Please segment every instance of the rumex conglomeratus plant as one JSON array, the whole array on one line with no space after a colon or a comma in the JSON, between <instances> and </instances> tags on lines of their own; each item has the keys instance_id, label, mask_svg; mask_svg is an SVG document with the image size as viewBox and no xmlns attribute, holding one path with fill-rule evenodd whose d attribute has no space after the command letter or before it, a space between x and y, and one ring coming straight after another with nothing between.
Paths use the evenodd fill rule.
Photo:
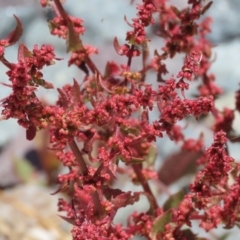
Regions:
<instances>
[{"instance_id":1,"label":"rumex conglomeratus plant","mask_svg":"<svg viewBox=\"0 0 240 240\"><path fill-rule=\"evenodd\" d=\"M72 236L74 240L106 239L131 239L135 236L142 236L148 239L202 239L192 228L192 221L198 221L200 227L207 231L222 225L229 229L240 223L240 184L239 165L228 155L227 142L231 139L234 111L239 111L239 91L236 97L236 110L226 109L220 113L214 106L214 99L223 91L215 83L215 76L209 72L212 45L206 36L210 31L211 18L199 18L211 7L212 1L188 0L188 7L181 9L171 5L165 0L142 0L141 4L136 5L138 15L130 22L124 18L126 24L132 29L126 33L126 41L122 46L113 35L113 46L117 53L127 61L125 65L109 60L104 71L99 70L96 63L92 62L91 55L99 53L97 48L83 43L82 36L85 31L82 19L68 15L59 0L40 0L42 7L51 7L55 13L55 17L48 22L51 34L66 40L66 48L71 54L68 64L77 66L86 76L82 79L73 79L73 83L57 89L59 97L55 105L43 104L36 94L38 88L54 88L53 83L46 82L42 73L43 67L50 66L61 59L55 56L53 46L49 45L36 46L30 51L24 43L19 43L17 63L11 63L4 56L5 48L17 43L23 31L20 19L15 15L17 26L6 39L0 40L0 60L8 69L7 73L10 83L4 85L12 89L12 93L1 102L3 119L15 118L21 126L25 128L27 140L32 140L38 131L48 128L50 133L51 150L55 152L62 165L69 169L67 173L58 176L59 188L56 192L66 192L69 200L59 199L58 210L66 213L62 218L72 224ZM160 182L154 165L155 143L158 138L168 138L180 146L184 151L200 153L197 163L201 166L188 190L171 196L164 205L160 205L149 184L149 179L156 179L155 183ZM213 144L205 150L203 134L197 139L185 137L180 122L190 115L198 119L207 114L213 114L215 121L212 127L214 135ZM126 217L127 225L114 224L114 217L121 208L136 203L142 194L147 197L150 209L146 212L135 212ZM113 187L113 183L117 181L119 174L128 174L133 183L141 184L142 191L137 192L125 191ZM184 62L177 76L165 77L168 72L165 61L181 53L185 55ZM153 25L157 26L157 37L164 39L164 44L154 51L153 56L149 53L151 41L147 36L146 29ZM198 95L193 98L185 98L189 87L195 81L199 81ZM138 71L132 71L132 64L139 56L143 61ZM154 73L157 89L148 83L148 72ZM158 112L153 119L149 116L154 107Z\"/></svg>"}]
</instances>

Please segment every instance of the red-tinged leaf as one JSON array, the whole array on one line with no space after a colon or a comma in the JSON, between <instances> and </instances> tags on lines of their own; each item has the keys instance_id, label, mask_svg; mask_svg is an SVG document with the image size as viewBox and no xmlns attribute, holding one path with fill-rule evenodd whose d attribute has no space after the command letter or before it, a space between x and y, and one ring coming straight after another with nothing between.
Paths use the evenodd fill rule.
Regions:
<instances>
[{"instance_id":1,"label":"red-tinged leaf","mask_svg":"<svg viewBox=\"0 0 240 240\"><path fill-rule=\"evenodd\" d=\"M64 92L59 88L57 88L58 93L59 92L61 99L60 97L61 105L65 108L67 108L69 103L67 98Z\"/></svg>"},{"instance_id":2,"label":"red-tinged leaf","mask_svg":"<svg viewBox=\"0 0 240 240\"><path fill-rule=\"evenodd\" d=\"M67 46L67 52L73 51L77 51L83 49L82 43L80 39L79 40L79 36L75 31L72 23L69 19L68 24L68 31L66 44Z\"/></svg>"},{"instance_id":3,"label":"red-tinged leaf","mask_svg":"<svg viewBox=\"0 0 240 240\"><path fill-rule=\"evenodd\" d=\"M156 56L160 58L161 58L161 56L155 48L154 52L154 56Z\"/></svg>"},{"instance_id":4,"label":"red-tinged leaf","mask_svg":"<svg viewBox=\"0 0 240 240\"><path fill-rule=\"evenodd\" d=\"M120 74L120 69L116 63L114 62L107 62L105 69L104 78L107 78L112 76L116 76Z\"/></svg>"},{"instance_id":5,"label":"red-tinged leaf","mask_svg":"<svg viewBox=\"0 0 240 240\"><path fill-rule=\"evenodd\" d=\"M117 37L115 37L113 43L114 48L117 53L122 56L123 55L121 47L119 44Z\"/></svg>"},{"instance_id":6,"label":"red-tinged leaf","mask_svg":"<svg viewBox=\"0 0 240 240\"><path fill-rule=\"evenodd\" d=\"M181 231L183 235L186 240L202 240L200 239L204 240L202 238L198 238L197 235L192 232L191 229L185 229Z\"/></svg>"},{"instance_id":7,"label":"red-tinged leaf","mask_svg":"<svg viewBox=\"0 0 240 240\"><path fill-rule=\"evenodd\" d=\"M210 1L210 2L206 4L203 8L201 12L202 15L205 14L206 11L210 8L213 3L213 1Z\"/></svg>"},{"instance_id":8,"label":"red-tinged leaf","mask_svg":"<svg viewBox=\"0 0 240 240\"><path fill-rule=\"evenodd\" d=\"M75 222L76 224L75 218L71 217L67 217L59 215L58 216L67 222L73 225L75 225Z\"/></svg>"},{"instance_id":9,"label":"red-tinged leaf","mask_svg":"<svg viewBox=\"0 0 240 240\"><path fill-rule=\"evenodd\" d=\"M174 12L177 17L179 16L181 12L178 10L179 9L174 6L171 6L172 11Z\"/></svg>"},{"instance_id":10,"label":"red-tinged leaf","mask_svg":"<svg viewBox=\"0 0 240 240\"><path fill-rule=\"evenodd\" d=\"M164 211L166 211L170 209L174 208L174 209L178 207L180 203L183 199L186 193L187 193L187 189L183 189L169 197L165 203L164 203L163 207Z\"/></svg>"},{"instance_id":11,"label":"red-tinged leaf","mask_svg":"<svg viewBox=\"0 0 240 240\"><path fill-rule=\"evenodd\" d=\"M30 141L34 139L36 135L37 130L36 126L32 125L30 125L28 129L26 131L26 139Z\"/></svg>"},{"instance_id":12,"label":"red-tinged leaf","mask_svg":"<svg viewBox=\"0 0 240 240\"><path fill-rule=\"evenodd\" d=\"M100 75L101 74L96 74L96 78L97 78L100 85L104 90L110 93L114 93L114 91L112 91L109 89L108 88L108 87L105 83Z\"/></svg>"},{"instance_id":13,"label":"red-tinged leaf","mask_svg":"<svg viewBox=\"0 0 240 240\"><path fill-rule=\"evenodd\" d=\"M20 38L23 32L23 29L22 24L20 20L17 16L13 15L16 20L17 24L16 28L9 34L6 40L7 41L7 45L5 46L9 46L15 44Z\"/></svg>"},{"instance_id":14,"label":"red-tinged leaf","mask_svg":"<svg viewBox=\"0 0 240 240\"><path fill-rule=\"evenodd\" d=\"M166 185L169 185L173 183L185 175L196 171L196 160L199 159L202 154L201 152L190 152L186 150L181 150L180 152L170 155L165 161L158 173L159 179L160 181Z\"/></svg>"},{"instance_id":15,"label":"red-tinged leaf","mask_svg":"<svg viewBox=\"0 0 240 240\"><path fill-rule=\"evenodd\" d=\"M143 59L144 66L145 68L147 60L149 57L149 43L148 42L144 42L143 44L142 42L142 46L141 44L143 53L142 59Z\"/></svg>"},{"instance_id":16,"label":"red-tinged leaf","mask_svg":"<svg viewBox=\"0 0 240 240\"><path fill-rule=\"evenodd\" d=\"M85 140L84 142L84 146L83 148L84 150L89 156L90 161L94 162L95 160L93 156L92 157L93 149L93 145L95 141L95 140L99 139L99 137L98 133L91 131L89 131L85 133L85 135L87 138L86 142Z\"/></svg>"},{"instance_id":17,"label":"red-tinged leaf","mask_svg":"<svg viewBox=\"0 0 240 240\"><path fill-rule=\"evenodd\" d=\"M22 43L20 43L18 50L18 61L19 61L25 58L31 57L32 55L31 51L29 51L27 47Z\"/></svg>"},{"instance_id":18,"label":"red-tinged leaf","mask_svg":"<svg viewBox=\"0 0 240 240\"><path fill-rule=\"evenodd\" d=\"M83 61L82 60L79 66L78 67L87 75L85 76L89 76L89 71L87 67L85 62Z\"/></svg>"},{"instance_id":19,"label":"red-tinged leaf","mask_svg":"<svg viewBox=\"0 0 240 240\"><path fill-rule=\"evenodd\" d=\"M12 69L13 69L13 68L15 64L9 62L3 57L5 56L1 56L0 60L7 68Z\"/></svg>"},{"instance_id":20,"label":"red-tinged leaf","mask_svg":"<svg viewBox=\"0 0 240 240\"><path fill-rule=\"evenodd\" d=\"M157 240L157 236L159 233L163 233L165 229L165 227L169 222L170 224L170 222L172 218L172 212L173 211L169 210L165 212L160 216L156 218L153 224L153 226L150 232L150 238L153 240Z\"/></svg>"},{"instance_id":21,"label":"red-tinged leaf","mask_svg":"<svg viewBox=\"0 0 240 240\"><path fill-rule=\"evenodd\" d=\"M115 209L120 209L118 208L129 206L127 205L132 205L136 202L139 201L140 193L135 192L134 191L133 196L129 190L128 192L127 192L120 194L111 201L114 206Z\"/></svg>"},{"instance_id":22,"label":"red-tinged leaf","mask_svg":"<svg viewBox=\"0 0 240 240\"><path fill-rule=\"evenodd\" d=\"M73 80L73 86L71 90L72 98L75 104L76 103L81 103L80 98L81 97L80 86L78 82L77 82L75 78Z\"/></svg>"},{"instance_id":23,"label":"red-tinged leaf","mask_svg":"<svg viewBox=\"0 0 240 240\"><path fill-rule=\"evenodd\" d=\"M124 20L130 27L134 28L133 24L129 23L127 19L126 15L124 15Z\"/></svg>"},{"instance_id":24,"label":"red-tinged leaf","mask_svg":"<svg viewBox=\"0 0 240 240\"><path fill-rule=\"evenodd\" d=\"M0 84L4 86L12 88L14 86L11 84L9 84L1 82Z\"/></svg>"},{"instance_id":25,"label":"red-tinged leaf","mask_svg":"<svg viewBox=\"0 0 240 240\"><path fill-rule=\"evenodd\" d=\"M121 194L124 194L124 192L119 189L113 189L108 186L103 186L102 188L103 194L109 202L112 198L115 198Z\"/></svg>"}]
</instances>

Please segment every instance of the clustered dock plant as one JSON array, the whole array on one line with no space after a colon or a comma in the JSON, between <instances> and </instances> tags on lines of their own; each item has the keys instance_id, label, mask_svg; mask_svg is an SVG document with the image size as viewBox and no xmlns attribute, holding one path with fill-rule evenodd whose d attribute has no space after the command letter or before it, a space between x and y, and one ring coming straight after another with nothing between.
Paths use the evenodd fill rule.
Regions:
<instances>
[{"instance_id":1,"label":"clustered dock plant","mask_svg":"<svg viewBox=\"0 0 240 240\"><path fill-rule=\"evenodd\" d=\"M109 59L105 69L98 70L98 63L92 61L91 55L98 53L97 48L83 43L82 36L85 31L82 19L68 15L59 0L40 0L42 7L51 7L55 13L55 17L48 22L51 33L65 40L67 52L71 52L68 66L75 65L86 75L83 79L73 79L72 83L57 89L59 97L55 105L47 105L38 98L36 92L39 87L54 88L53 83L46 82L42 73L43 67L50 66L60 59L55 56L53 46L49 45L36 46L30 51L24 43L19 43L17 63L11 63L4 56L5 49L18 41L23 31L20 19L15 15L17 26L6 39L0 40L0 60L8 69L7 73L10 83L4 85L12 89L11 94L1 101L3 119L15 118L21 126L25 128L27 140L32 140L38 131L48 128L50 133L51 150L55 152L60 162L68 169L67 173L58 176L59 188L56 192L64 192L69 196L68 200L59 199L58 207L62 217L73 225L71 233L74 240L104 240L131 239L135 236L142 236L148 239L178 240L189 239L205 239L191 227L193 222L198 222L199 226L207 232L219 226L229 228L240 224L240 166L228 153L227 142L232 141L240 141L238 137L233 138L232 125L235 111L240 111L240 92L236 93L236 108L232 110L227 108L222 111L217 110L213 101L222 93L222 89L215 84L215 77L209 70L211 63L211 42L205 37L210 31L211 19L201 17L213 3L211 1L195 0L188 0L188 7L181 9L171 5L165 0L142 0L140 5L136 5L137 11L136 17L129 22L125 16L125 23L132 29L126 33L126 42L122 45L113 35L113 46L117 53L126 60L125 66ZM186 152L199 154L197 162L200 166L192 183L186 192L181 191L169 197L166 203L161 206L149 183L149 179L155 179L155 184L160 183L155 167L155 145L158 138L168 138L180 146ZM198 139L188 138L184 135L180 121L191 115L198 119L210 114L214 117L212 145L205 150L203 133ZM126 225L114 224L114 216L122 208L137 202L142 194L148 198L149 210L145 212L135 212L126 217ZM114 188L113 185L121 174L129 175L129 179L142 186L142 191L134 192ZM167 59L173 58L181 53L185 55L183 65L177 76L166 77L168 70L165 64ZM148 47L151 43L145 29L154 25L157 33L155 37L164 39L164 44L150 54ZM191 83L198 81L198 95L191 98L185 97ZM142 64L137 72L132 70L132 64L136 58L142 58ZM154 73L156 84L155 88L148 83L148 72ZM154 109L159 112L153 118L150 112Z\"/></svg>"}]
</instances>

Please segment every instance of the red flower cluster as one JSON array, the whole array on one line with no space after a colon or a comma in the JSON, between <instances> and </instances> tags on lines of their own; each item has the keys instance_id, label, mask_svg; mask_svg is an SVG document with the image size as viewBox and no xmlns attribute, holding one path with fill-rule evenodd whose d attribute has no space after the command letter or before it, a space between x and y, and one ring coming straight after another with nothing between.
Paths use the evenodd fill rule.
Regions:
<instances>
[{"instance_id":1,"label":"red flower cluster","mask_svg":"<svg viewBox=\"0 0 240 240\"><path fill-rule=\"evenodd\" d=\"M208 73L210 66L211 44L206 38L209 29L210 19L205 19L201 23L199 19L212 4L207 2L196 0L188 0L189 7L181 10L167 4L165 0L142 0L142 4L137 6L137 17L130 23L125 20L132 29L126 33L126 45L120 46L116 37L113 43L118 54L127 58L126 66L112 61L107 62L103 76L91 59L89 55L98 53L96 48L82 43L79 35L84 33L83 20L67 15L60 0L41 0L41 6L51 6L57 15L49 24L51 34L57 35L67 41L67 51L73 52L68 63L77 65L85 74L84 80L74 79L73 84L68 84L58 89L59 97L55 105L43 104L38 98L36 93L37 87L53 88L52 84L45 81L41 71L44 66L51 66L56 59L52 45L44 45L39 48L36 44L31 52L22 42L19 47L17 64L8 62L4 55L5 48L15 44L21 36L23 30L20 20L15 16L17 27L7 38L0 40L0 61L10 70L6 73L11 84L3 84L13 89L11 95L2 100L2 114L4 119L15 118L26 130L28 140L32 140L38 130L49 127L51 148L68 172L58 176L59 188L56 192L64 192L69 196L68 200L59 199L58 208L66 214L62 218L73 225L72 234L74 240L95 239L130 239L137 235L141 235L148 239L162 239L166 240L179 239L197 239L193 231L183 226L191 227L192 221L199 221L201 227L207 231L222 224L229 228L239 223L240 167L228 154L227 141L231 139L234 110L226 108L221 112L214 108L214 99L221 93L221 89L214 84L214 74ZM154 145L158 138L167 138L180 145L183 150L179 155L183 159L187 153L192 153L186 158L190 166L195 161L202 165L188 191L182 190L169 198L164 205L160 206L147 180L155 179L157 187L167 190L158 180L155 165L158 150ZM212 128L215 134L212 146L204 151L204 133L200 134L199 139L187 138L179 122L184 120L190 115L198 119L210 113L216 118ZM150 204L147 212L133 213L126 217L126 226L114 224L114 218L119 209L133 204L139 200L141 195L146 196ZM154 52L154 57L150 58L146 28L151 24L155 24L158 31L158 36L164 38L166 44ZM183 66L178 75L165 80L164 76L168 71L164 60L174 57L178 52L186 55ZM141 185L143 191L132 192L114 188L113 183L118 180L119 174L129 175L133 183ZM200 95L187 99L185 93L192 82L197 80L201 82L198 88ZM147 73L152 70L155 74L158 86L154 87L147 82ZM142 69L132 70L133 57L142 56ZM240 109L239 90L236 96L236 110ZM154 22L153 13L159 13L158 22ZM169 168L167 175L171 175L173 170ZM229 182L231 172L233 184ZM151 111L157 112L153 118ZM181 169L181 164L174 164ZM126 167L121 167L120 162Z\"/></svg>"}]
</instances>

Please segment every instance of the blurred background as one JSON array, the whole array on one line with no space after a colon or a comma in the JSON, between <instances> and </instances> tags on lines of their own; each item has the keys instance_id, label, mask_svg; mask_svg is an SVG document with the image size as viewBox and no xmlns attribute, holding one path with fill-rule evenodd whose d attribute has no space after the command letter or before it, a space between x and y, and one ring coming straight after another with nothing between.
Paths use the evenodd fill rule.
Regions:
<instances>
[{"instance_id":1,"label":"blurred background","mask_svg":"<svg viewBox=\"0 0 240 240\"><path fill-rule=\"evenodd\" d=\"M56 176L60 169L55 157L52 152L46 150L48 138L47 132L40 133L33 141L26 141L25 131L18 126L15 120L0 121L0 240L24 239L45 240L71 239L69 232L70 227L56 215L57 209L56 205L58 196L49 196L57 188L54 184ZM43 70L45 80L54 84L55 90L38 90L39 97L51 104L55 102L57 98L56 88L72 82L73 78L81 81L85 75L75 66L67 67L68 54L66 54L65 42L55 36L50 36L47 21L53 17L52 10L41 8L38 0L0 0L0 39L4 39L15 26L14 13L23 22L24 33L19 42L23 42L31 50L35 44L53 44L56 56L65 60L57 61L55 65ZM130 6L130 0L120 0L116 1L110 0L67 0L64 7L69 14L83 19L86 32L82 38L84 44L89 44L99 48L99 54L92 58L100 70L104 69L107 61L113 60L126 65L126 59L117 55L112 46L113 39L116 35L120 44L124 44L126 31L130 28L123 20L125 14L129 21L136 15L136 5L140 0L135 1ZM240 17L239 13L240 1L236 0L219 0L214 2L207 15L213 17L212 32L208 37L214 45L213 52L214 61L211 70L216 76L216 83L224 89L224 95L216 101L216 105L220 110L224 107L234 108L234 92L239 88L240 76L240 27ZM172 159L180 148L165 138L157 141L160 151L155 166L160 169L164 161ZM197 138L202 131L206 136L206 145L210 145L212 141L212 134L205 125L198 124L196 129L196 121L186 129L186 135ZM167 66L171 75L176 75L182 66L184 56L179 55L173 60L167 62ZM6 59L11 62L16 62L18 43L6 49ZM149 46L152 55L154 49L160 50L163 45L162 39L155 37ZM230 154L238 161L239 159L239 144L230 144ZM8 83L8 79L5 73L8 69L0 63L0 82ZM11 90L4 86L0 86L0 99L7 97ZM187 0L171 0L175 5L182 8L186 5ZM171 185L169 189L173 193L182 185L186 184L186 181ZM236 133L240 134L239 116L237 116L233 126ZM116 222L121 222L129 209L125 208L121 214L116 216ZM133 186L123 179L121 184L125 190L132 189ZM146 199L143 199L140 204L136 204L136 210L146 208ZM155 85L155 78L150 73L146 81ZM141 60L137 59L133 61L133 68L137 70ZM234 232L228 239L236 239L238 232ZM220 235L226 232L217 229L214 234ZM153 28L148 28L150 39L153 32ZM195 85L189 90L194 92ZM219 239L214 235L214 239Z\"/></svg>"}]
</instances>

